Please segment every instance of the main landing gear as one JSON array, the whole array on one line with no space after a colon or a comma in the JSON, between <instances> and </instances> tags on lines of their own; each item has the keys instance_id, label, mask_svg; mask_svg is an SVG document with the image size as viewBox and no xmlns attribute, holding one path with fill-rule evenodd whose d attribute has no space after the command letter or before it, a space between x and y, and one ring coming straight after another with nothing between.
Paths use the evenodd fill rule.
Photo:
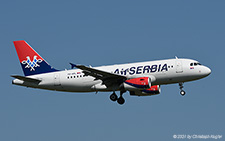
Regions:
<instances>
[{"instance_id":1,"label":"main landing gear","mask_svg":"<svg viewBox=\"0 0 225 141\"><path fill-rule=\"evenodd\" d=\"M180 82L179 85L181 91L180 92L180 93L183 97L186 93L183 89L184 88L183 83L184 82Z\"/></svg>"},{"instance_id":2,"label":"main landing gear","mask_svg":"<svg viewBox=\"0 0 225 141\"><path fill-rule=\"evenodd\" d=\"M119 99L118 97L115 93L114 91L113 94L110 95L110 100L114 101L118 101L116 102L121 105L125 103L125 100L122 96L125 91L120 91L120 95Z\"/></svg>"}]
</instances>

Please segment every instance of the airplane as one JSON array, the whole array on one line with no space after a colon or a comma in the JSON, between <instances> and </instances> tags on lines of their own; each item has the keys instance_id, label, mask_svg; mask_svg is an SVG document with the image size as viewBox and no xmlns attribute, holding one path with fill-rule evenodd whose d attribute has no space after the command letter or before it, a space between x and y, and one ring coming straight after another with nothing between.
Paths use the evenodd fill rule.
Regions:
<instances>
[{"instance_id":1,"label":"airplane","mask_svg":"<svg viewBox=\"0 0 225 141\"><path fill-rule=\"evenodd\" d=\"M141 62L137 63L133 63L95 67L81 65L70 63L71 67L71 70L58 70L54 68L45 61L27 42L23 40L13 42L17 52L18 56L20 62L25 76L15 75L11 75L11 77L16 78L12 82L12 84L28 87L35 88L58 91L69 92L113 92L110 96L110 100L115 101L121 105L125 103L125 99L123 98L123 94L128 91L131 96L149 96L156 95L160 94L161 90L160 86L162 85L178 83L179 85L181 95L183 96L187 93L183 89L184 82L192 81L200 79L208 76L211 72L210 68L200 64L198 61L190 59L184 59L178 58L162 60ZM117 96L116 91L119 91L120 93L119 97Z\"/></svg>"}]
</instances>

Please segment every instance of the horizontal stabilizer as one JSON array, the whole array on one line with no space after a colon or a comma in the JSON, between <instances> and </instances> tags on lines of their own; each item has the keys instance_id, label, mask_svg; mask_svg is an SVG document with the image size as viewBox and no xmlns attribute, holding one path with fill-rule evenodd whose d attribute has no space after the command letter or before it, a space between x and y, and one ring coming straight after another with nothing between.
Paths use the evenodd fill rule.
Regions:
<instances>
[{"instance_id":1,"label":"horizontal stabilizer","mask_svg":"<svg viewBox=\"0 0 225 141\"><path fill-rule=\"evenodd\" d=\"M26 82L39 83L42 81L38 79L37 79L24 76L14 75L12 75L10 76L15 78Z\"/></svg>"}]
</instances>

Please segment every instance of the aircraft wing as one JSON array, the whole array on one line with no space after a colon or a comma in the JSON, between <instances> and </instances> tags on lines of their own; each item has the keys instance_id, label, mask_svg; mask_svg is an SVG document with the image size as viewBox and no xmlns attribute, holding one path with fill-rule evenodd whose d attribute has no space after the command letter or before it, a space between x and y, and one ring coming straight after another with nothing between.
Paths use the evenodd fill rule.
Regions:
<instances>
[{"instance_id":1,"label":"aircraft wing","mask_svg":"<svg viewBox=\"0 0 225 141\"><path fill-rule=\"evenodd\" d=\"M124 76L108 72L104 71L89 67L82 65L76 65L72 64L70 65L74 65L74 67L78 68L84 71L81 71L86 75L88 75L96 78L97 81L99 79L103 81L103 85L104 84L107 86L112 86L114 84L120 84L126 80L128 79Z\"/></svg>"}]
</instances>

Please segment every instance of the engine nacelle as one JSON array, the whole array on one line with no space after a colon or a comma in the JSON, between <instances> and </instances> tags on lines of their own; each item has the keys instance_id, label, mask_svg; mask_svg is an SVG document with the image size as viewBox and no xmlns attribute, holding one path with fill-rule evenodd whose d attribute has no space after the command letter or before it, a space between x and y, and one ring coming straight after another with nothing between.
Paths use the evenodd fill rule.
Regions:
<instances>
[{"instance_id":1,"label":"engine nacelle","mask_svg":"<svg viewBox=\"0 0 225 141\"><path fill-rule=\"evenodd\" d=\"M130 91L130 95L139 96L148 96L160 94L161 90L160 86L158 85L153 85L155 86L152 86L148 89L144 90Z\"/></svg>"},{"instance_id":2,"label":"engine nacelle","mask_svg":"<svg viewBox=\"0 0 225 141\"><path fill-rule=\"evenodd\" d=\"M150 78L148 77L138 77L140 78L135 78L127 80L123 83L123 86L125 90L134 91L138 90L142 90L149 89L151 86Z\"/></svg>"}]
</instances>

